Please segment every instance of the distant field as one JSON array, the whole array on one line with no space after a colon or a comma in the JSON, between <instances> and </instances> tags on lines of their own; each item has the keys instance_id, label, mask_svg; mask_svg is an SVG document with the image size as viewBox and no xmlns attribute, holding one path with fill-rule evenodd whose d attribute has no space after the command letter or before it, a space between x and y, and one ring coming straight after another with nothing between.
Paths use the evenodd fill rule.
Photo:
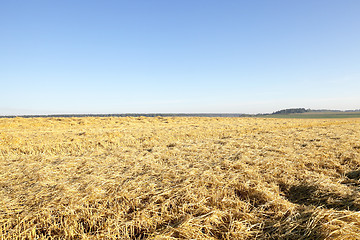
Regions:
<instances>
[{"instance_id":1,"label":"distant field","mask_svg":"<svg viewBox=\"0 0 360 240\"><path fill-rule=\"evenodd\" d=\"M267 115L263 117L272 118L300 118L317 119L336 118L340 118L338 119L345 118L360 118L360 112L347 112L349 113L343 112L317 112L319 113L313 112L308 112L308 113L288 114L281 114Z\"/></svg>"},{"instance_id":2,"label":"distant field","mask_svg":"<svg viewBox=\"0 0 360 240\"><path fill-rule=\"evenodd\" d=\"M360 167L360 119L282 119L260 118L189 118L101 117L85 118L0 118L0 239L360 239L360 181L346 178L345 174Z\"/></svg>"}]
</instances>

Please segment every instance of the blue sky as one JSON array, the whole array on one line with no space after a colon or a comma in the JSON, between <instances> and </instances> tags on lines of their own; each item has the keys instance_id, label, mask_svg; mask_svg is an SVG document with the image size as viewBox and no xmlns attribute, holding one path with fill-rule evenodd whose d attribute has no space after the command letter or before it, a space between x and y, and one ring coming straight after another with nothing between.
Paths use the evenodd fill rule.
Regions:
<instances>
[{"instance_id":1,"label":"blue sky","mask_svg":"<svg viewBox=\"0 0 360 240\"><path fill-rule=\"evenodd\" d=\"M113 1L71 0L53 1L43 0L21 1L0 1L0 115L17 114L86 113L205 113L249 113L272 112L280 109L293 107L343 109L360 109L360 0L307 0L302 1L272 0L237 1L193 0L172 1L166 0Z\"/></svg>"}]
</instances>

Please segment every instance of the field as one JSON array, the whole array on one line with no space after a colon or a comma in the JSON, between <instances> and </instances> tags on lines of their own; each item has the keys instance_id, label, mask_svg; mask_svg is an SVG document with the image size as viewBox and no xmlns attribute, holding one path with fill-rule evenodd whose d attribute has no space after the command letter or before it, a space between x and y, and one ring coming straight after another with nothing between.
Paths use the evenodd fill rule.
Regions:
<instances>
[{"instance_id":1,"label":"field","mask_svg":"<svg viewBox=\"0 0 360 240\"><path fill-rule=\"evenodd\" d=\"M97 118L0 118L0 239L326 239L360 239L360 184L358 180L346 178L347 173L360 168L360 119L282 119L260 118L143 118Z\"/></svg>"}]
</instances>

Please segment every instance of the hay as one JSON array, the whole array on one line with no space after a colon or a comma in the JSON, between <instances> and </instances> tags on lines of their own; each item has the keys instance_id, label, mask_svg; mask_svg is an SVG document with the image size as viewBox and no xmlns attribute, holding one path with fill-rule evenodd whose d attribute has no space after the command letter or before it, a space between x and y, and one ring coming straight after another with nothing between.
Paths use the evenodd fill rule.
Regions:
<instances>
[{"instance_id":1,"label":"hay","mask_svg":"<svg viewBox=\"0 0 360 240\"><path fill-rule=\"evenodd\" d=\"M0 119L0 235L5 239L46 239L50 238L74 239L284 239L360 239L360 214L359 181L345 177L360 167L360 120L317 120L230 118L40 118L28 119L16 118L12 119Z\"/></svg>"}]
</instances>

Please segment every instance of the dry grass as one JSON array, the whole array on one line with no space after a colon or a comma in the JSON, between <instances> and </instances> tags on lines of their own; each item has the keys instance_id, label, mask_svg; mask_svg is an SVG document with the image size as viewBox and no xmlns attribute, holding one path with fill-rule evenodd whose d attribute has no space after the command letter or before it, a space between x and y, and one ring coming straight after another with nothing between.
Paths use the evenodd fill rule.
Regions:
<instances>
[{"instance_id":1,"label":"dry grass","mask_svg":"<svg viewBox=\"0 0 360 240\"><path fill-rule=\"evenodd\" d=\"M245 118L42 118L28 119L17 118L13 119L0 119L0 235L2 239L231 239L360 239L360 214L359 181L346 179L345 174L360 167L360 120L249 119Z\"/></svg>"}]
</instances>

